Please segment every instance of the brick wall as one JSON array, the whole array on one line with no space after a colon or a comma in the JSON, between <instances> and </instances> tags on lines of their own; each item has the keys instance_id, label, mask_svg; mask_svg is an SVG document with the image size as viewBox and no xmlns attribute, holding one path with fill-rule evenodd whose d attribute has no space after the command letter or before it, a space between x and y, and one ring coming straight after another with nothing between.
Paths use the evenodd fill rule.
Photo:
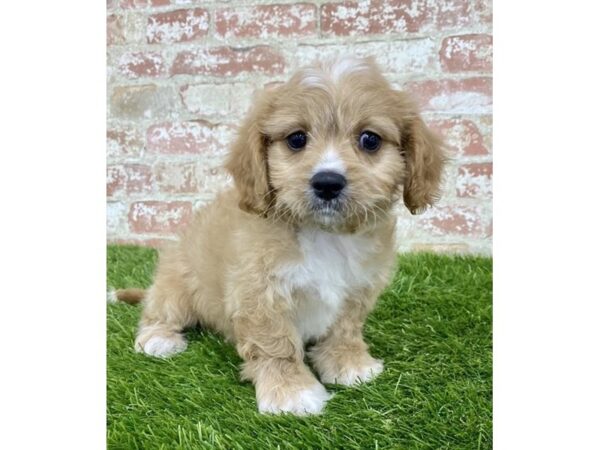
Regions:
<instances>
[{"instance_id":1,"label":"brick wall","mask_svg":"<svg viewBox=\"0 0 600 450\"><path fill-rule=\"evenodd\" d=\"M211 200L216 192L231 182L220 166L237 124L246 111L253 91L267 84L285 80L294 69L318 57L342 53L375 56L394 86L411 91L421 104L427 122L445 137L452 149L453 163L448 167L443 198L439 205L420 216L412 216L402 207L399 212L399 251L422 249L491 253L492 225L492 0L375 0L370 2L314 0L305 2L261 0L202 1L186 0L107 0L107 50L108 113L107 122L107 227L108 241L155 245L172 236L172 231L189 220L193 210Z\"/></svg>"}]
</instances>

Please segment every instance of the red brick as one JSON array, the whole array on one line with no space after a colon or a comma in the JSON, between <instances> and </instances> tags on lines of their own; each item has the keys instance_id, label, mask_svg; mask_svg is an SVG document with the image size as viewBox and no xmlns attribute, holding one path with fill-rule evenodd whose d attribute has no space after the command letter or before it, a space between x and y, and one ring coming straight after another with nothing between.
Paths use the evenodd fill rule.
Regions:
<instances>
[{"instance_id":1,"label":"red brick","mask_svg":"<svg viewBox=\"0 0 600 450\"><path fill-rule=\"evenodd\" d=\"M427 80L423 81L410 82L404 85L404 89L414 97L419 103L423 111L432 111L475 114L484 112L487 113L491 112L492 100L492 79L489 77L473 77L475 78L459 79Z\"/></svg>"},{"instance_id":2,"label":"red brick","mask_svg":"<svg viewBox=\"0 0 600 450\"><path fill-rule=\"evenodd\" d=\"M118 15L111 14L107 16L107 46L116 45L125 43L124 24L123 17Z\"/></svg>"},{"instance_id":3,"label":"red brick","mask_svg":"<svg viewBox=\"0 0 600 450\"><path fill-rule=\"evenodd\" d=\"M142 151L144 147L144 137L139 131L133 128L120 128L116 129L107 129L107 157L132 156L138 156Z\"/></svg>"},{"instance_id":4,"label":"red brick","mask_svg":"<svg viewBox=\"0 0 600 450\"><path fill-rule=\"evenodd\" d=\"M330 3L326 3L321 6L321 27L323 34L340 36L378 34L428 32L452 28L461 28L473 24L472 6L470 0L374 0L370 2L358 1L349 1Z\"/></svg>"},{"instance_id":5,"label":"red brick","mask_svg":"<svg viewBox=\"0 0 600 450\"><path fill-rule=\"evenodd\" d=\"M271 75L283 73L284 69L284 57L268 46L257 46L248 48L241 48L221 47L205 49L199 49L192 51L183 51L178 54L171 69L171 74L207 75L222 76L233 76L243 73L261 73Z\"/></svg>"},{"instance_id":6,"label":"red brick","mask_svg":"<svg viewBox=\"0 0 600 450\"><path fill-rule=\"evenodd\" d=\"M170 0L120 0L120 6L125 9L130 9L151 7L155 7L166 6L170 5Z\"/></svg>"},{"instance_id":7,"label":"red brick","mask_svg":"<svg viewBox=\"0 0 600 450\"><path fill-rule=\"evenodd\" d=\"M146 36L148 43L165 43L184 42L196 40L207 35L209 26L209 14L207 10L202 8L196 8L194 9L184 9L155 14L150 16L148 19Z\"/></svg>"},{"instance_id":8,"label":"red brick","mask_svg":"<svg viewBox=\"0 0 600 450\"><path fill-rule=\"evenodd\" d=\"M227 125L215 124L200 120L181 122L174 123L170 122L155 125L149 128L147 133L148 151L153 153L172 154L218 154L223 153L229 142L230 138L233 133L233 128Z\"/></svg>"},{"instance_id":9,"label":"red brick","mask_svg":"<svg viewBox=\"0 0 600 450\"><path fill-rule=\"evenodd\" d=\"M118 165L109 165L107 168L107 196L111 197L124 194L145 193L151 192L153 187L153 178L151 168L148 166L140 164L120 164Z\"/></svg>"},{"instance_id":10,"label":"red brick","mask_svg":"<svg viewBox=\"0 0 600 450\"><path fill-rule=\"evenodd\" d=\"M139 201L131 204L128 217L131 230L136 233L172 233L189 222L192 216L192 204L188 201L172 201L168 202L156 201Z\"/></svg>"},{"instance_id":11,"label":"red brick","mask_svg":"<svg viewBox=\"0 0 600 450\"><path fill-rule=\"evenodd\" d=\"M120 0L119 3L121 8L128 9L139 8L143 8L147 6L148 6L149 1L147 0Z\"/></svg>"},{"instance_id":12,"label":"red brick","mask_svg":"<svg viewBox=\"0 0 600 450\"><path fill-rule=\"evenodd\" d=\"M444 38L440 51L440 59L442 67L445 71L451 72L474 71L492 71L492 36L483 34L469 34L467 35L452 36Z\"/></svg>"},{"instance_id":13,"label":"red brick","mask_svg":"<svg viewBox=\"0 0 600 450\"><path fill-rule=\"evenodd\" d=\"M267 38L274 37L289 37L310 35L316 33L316 5L300 3L285 5L263 5L248 7L225 8L217 11L215 17L216 34L222 38L241 37Z\"/></svg>"},{"instance_id":14,"label":"red brick","mask_svg":"<svg viewBox=\"0 0 600 450\"><path fill-rule=\"evenodd\" d=\"M118 67L121 74L126 77L131 79L135 79L143 77L158 77L164 75L166 72L166 68L163 57L160 53L152 52L133 52L123 54L119 59Z\"/></svg>"},{"instance_id":15,"label":"red brick","mask_svg":"<svg viewBox=\"0 0 600 450\"><path fill-rule=\"evenodd\" d=\"M473 0L431 0L429 3L429 11L433 16L432 21L436 29L460 28L471 24L472 19L470 13L470 6Z\"/></svg>"},{"instance_id":16,"label":"red brick","mask_svg":"<svg viewBox=\"0 0 600 450\"><path fill-rule=\"evenodd\" d=\"M162 192L174 194L175 193L197 193L199 185L197 173L197 164L194 162L169 162L167 163L159 163L154 167L154 171L158 188Z\"/></svg>"},{"instance_id":17,"label":"red brick","mask_svg":"<svg viewBox=\"0 0 600 450\"><path fill-rule=\"evenodd\" d=\"M493 9L492 0L475 0L473 3L473 15L474 23L481 24L492 24L493 20Z\"/></svg>"},{"instance_id":18,"label":"red brick","mask_svg":"<svg viewBox=\"0 0 600 450\"><path fill-rule=\"evenodd\" d=\"M442 136L445 142L457 155L466 156L478 156L487 155L490 153L484 142L482 134L478 127L473 121L465 119L447 119L449 120L428 121L428 125Z\"/></svg>"},{"instance_id":19,"label":"red brick","mask_svg":"<svg viewBox=\"0 0 600 450\"><path fill-rule=\"evenodd\" d=\"M326 35L337 35L342 36L372 34L397 33L403 32L412 33L420 31L427 19L427 9L425 0L375 0L369 3L352 1L346 1L339 3L326 3L321 6L321 30Z\"/></svg>"},{"instance_id":20,"label":"red brick","mask_svg":"<svg viewBox=\"0 0 600 450\"><path fill-rule=\"evenodd\" d=\"M482 237L484 230L484 226L482 225L481 212L479 208L456 205L457 206L436 206L426 211L420 218L419 223L425 230L436 236L459 235L473 237Z\"/></svg>"},{"instance_id":21,"label":"red brick","mask_svg":"<svg viewBox=\"0 0 600 450\"><path fill-rule=\"evenodd\" d=\"M462 197L489 198L492 196L492 185L493 163L472 163L463 165L459 167L458 172L456 188L457 196Z\"/></svg>"}]
</instances>

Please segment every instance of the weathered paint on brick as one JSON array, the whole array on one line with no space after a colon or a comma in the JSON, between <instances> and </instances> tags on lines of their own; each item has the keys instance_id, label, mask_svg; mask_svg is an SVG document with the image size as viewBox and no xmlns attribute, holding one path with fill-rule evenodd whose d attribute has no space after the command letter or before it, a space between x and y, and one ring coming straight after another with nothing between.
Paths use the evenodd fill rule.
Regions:
<instances>
[{"instance_id":1,"label":"weathered paint on brick","mask_svg":"<svg viewBox=\"0 0 600 450\"><path fill-rule=\"evenodd\" d=\"M317 31L317 10L315 5L306 3L290 4L262 5L243 7L235 7L220 9L216 11L215 23L216 35L221 38L259 38L263 39L285 37L294 37L315 35Z\"/></svg>"},{"instance_id":2,"label":"weathered paint on brick","mask_svg":"<svg viewBox=\"0 0 600 450\"><path fill-rule=\"evenodd\" d=\"M448 236L460 235L480 238L484 236L485 225L482 221L482 208L458 205L455 206L435 206L424 213L419 219L419 223L425 231L429 232L434 236L439 236L450 235Z\"/></svg>"},{"instance_id":3,"label":"weathered paint on brick","mask_svg":"<svg viewBox=\"0 0 600 450\"><path fill-rule=\"evenodd\" d=\"M153 189L153 177L151 167L144 164L127 163L123 164L108 165L107 170L107 196L109 197L129 195L143 193L150 193Z\"/></svg>"},{"instance_id":4,"label":"weathered paint on brick","mask_svg":"<svg viewBox=\"0 0 600 450\"><path fill-rule=\"evenodd\" d=\"M157 153L172 155L195 154L223 155L233 135L233 127L220 124L214 124L206 121L198 120L183 122L169 122L155 125L149 128L147 134L148 152Z\"/></svg>"},{"instance_id":5,"label":"weathered paint on brick","mask_svg":"<svg viewBox=\"0 0 600 450\"><path fill-rule=\"evenodd\" d=\"M485 163L472 163L459 166L456 187L457 194L459 197L482 198L490 198L492 195L492 183L493 165L490 161Z\"/></svg>"},{"instance_id":6,"label":"weathered paint on brick","mask_svg":"<svg viewBox=\"0 0 600 450\"><path fill-rule=\"evenodd\" d=\"M493 20L493 9L492 0L474 0L473 3L473 13L474 23L478 24L491 25Z\"/></svg>"},{"instance_id":7,"label":"weathered paint on brick","mask_svg":"<svg viewBox=\"0 0 600 450\"><path fill-rule=\"evenodd\" d=\"M454 29L464 27L472 24L472 17L470 13L473 0L428 0L428 10L432 19L432 22L436 29L442 30L447 29Z\"/></svg>"},{"instance_id":8,"label":"weathered paint on brick","mask_svg":"<svg viewBox=\"0 0 600 450\"><path fill-rule=\"evenodd\" d=\"M447 119L445 120L432 120L428 121L428 125L438 133L456 156L483 156L491 154L485 143L485 139L476 123L471 120L465 119Z\"/></svg>"},{"instance_id":9,"label":"weathered paint on brick","mask_svg":"<svg viewBox=\"0 0 600 450\"><path fill-rule=\"evenodd\" d=\"M139 156L143 150L145 143L143 134L136 127L125 126L114 128L109 126L107 130L107 158L114 158L130 156Z\"/></svg>"},{"instance_id":10,"label":"weathered paint on brick","mask_svg":"<svg viewBox=\"0 0 600 450\"><path fill-rule=\"evenodd\" d=\"M321 28L324 35L330 36L351 36L397 34L404 35L427 32L432 33L441 30L454 29L475 24L477 20L471 12L474 7L470 0L373 0L371 1L349 1L325 3L321 6ZM480 5L481 14L485 14L485 5Z\"/></svg>"},{"instance_id":11,"label":"weathered paint on brick","mask_svg":"<svg viewBox=\"0 0 600 450\"><path fill-rule=\"evenodd\" d=\"M195 8L193 9L184 9L155 14L151 15L148 19L146 36L148 43L171 43L192 41L202 38L207 35L209 27L209 14L207 10L202 8Z\"/></svg>"},{"instance_id":12,"label":"weathered paint on brick","mask_svg":"<svg viewBox=\"0 0 600 450\"><path fill-rule=\"evenodd\" d=\"M157 52L130 52L122 55L119 60L119 70L122 75L128 78L133 79L147 77L159 77L165 74L166 70L165 62L161 54Z\"/></svg>"},{"instance_id":13,"label":"weathered paint on brick","mask_svg":"<svg viewBox=\"0 0 600 450\"><path fill-rule=\"evenodd\" d=\"M492 36L485 34L466 34L468 35L450 36L445 38L442 42L440 53L440 60L443 69L448 72L467 72L471 71L490 72L492 69Z\"/></svg>"},{"instance_id":14,"label":"weathered paint on brick","mask_svg":"<svg viewBox=\"0 0 600 450\"><path fill-rule=\"evenodd\" d=\"M183 51L178 54L173 63L171 70L172 75L184 74L195 75L233 76L245 73L257 73L271 75L282 73L285 66L284 57L270 46L257 46L248 48L221 47Z\"/></svg>"},{"instance_id":15,"label":"weathered paint on brick","mask_svg":"<svg viewBox=\"0 0 600 450\"><path fill-rule=\"evenodd\" d=\"M416 33L425 25L427 18L427 6L425 1L401 1L375 0L371 2L348 1L340 2L326 3L321 6L321 23L322 31L325 35L348 36L372 34L397 33Z\"/></svg>"},{"instance_id":16,"label":"weathered paint on brick","mask_svg":"<svg viewBox=\"0 0 600 450\"><path fill-rule=\"evenodd\" d=\"M144 8L149 7L154 7L167 6L170 4L170 0L120 0L120 4L121 8L126 9Z\"/></svg>"},{"instance_id":17,"label":"weathered paint on brick","mask_svg":"<svg viewBox=\"0 0 600 450\"><path fill-rule=\"evenodd\" d=\"M474 78L430 80L411 82L405 84L404 89L411 93L418 101L423 111L434 111L447 113L484 114L491 114L492 104L492 79L488 77L472 77Z\"/></svg>"}]
</instances>

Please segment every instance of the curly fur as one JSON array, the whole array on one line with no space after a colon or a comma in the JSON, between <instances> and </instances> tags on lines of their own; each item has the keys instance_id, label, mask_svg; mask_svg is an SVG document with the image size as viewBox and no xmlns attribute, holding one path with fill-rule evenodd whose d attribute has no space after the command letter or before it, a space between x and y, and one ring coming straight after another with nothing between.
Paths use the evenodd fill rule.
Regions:
<instances>
[{"instance_id":1,"label":"curly fur","mask_svg":"<svg viewBox=\"0 0 600 450\"><path fill-rule=\"evenodd\" d=\"M393 206L401 197L411 213L419 212L438 198L444 159L441 141L427 128L407 94L392 89L371 59L347 58L299 70L287 83L260 93L239 132L225 165L235 180L235 187L220 194L215 201L198 212L177 243L162 251L153 286L145 295L143 312L135 345L137 350L156 356L168 356L185 349L184 328L198 325L219 331L234 344L243 360L242 377L255 383L259 411L271 413L288 412L296 414L319 413L330 396L304 362L305 345L310 344L308 356L321 380L351 385L372 378L383 370L382 362L371 357L362 336L362 325L393 270L395 247ZM343 172L348 184L335 212L317 208L310 187L309 178L323 167ZM362 130L374 131L383 138L380 150L369 154L358 148L357 139ZM299 152L290 151L284 138L299 129L307 132L308 144ZM143 293L118 291L117 296L129 302L142 298Z\"/></svg>"}]
</instances>

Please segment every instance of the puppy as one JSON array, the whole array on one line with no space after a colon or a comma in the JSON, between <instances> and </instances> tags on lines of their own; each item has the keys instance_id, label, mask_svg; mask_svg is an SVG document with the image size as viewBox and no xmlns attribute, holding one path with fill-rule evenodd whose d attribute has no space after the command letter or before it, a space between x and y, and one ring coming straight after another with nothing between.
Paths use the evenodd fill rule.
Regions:
<instances>
[{"instance_id":1,"label":"puppy","mask_svg":"<svg viewBox=\"0 0 600 450\"><path fill-rule=\"evenodd\" d=\"M236 187L220 194L214 202L199 211L176 245L162 251L153 284L147 293L125 290L117 292L117 297L130 303L146 297L134 349L155 357L168 357L187 348L183 330L197 325L218 331L235 344L243 361L242 378L254 383L260 413L291 413L301 415L321 412L330 396L321 382L349 385L368 381L382 372L384 364L370 355L362 334L363 323L392 274L395 258L395 220L391 208L401 197L412 214L424 209L438 198L444 155L440 140L425 126L415 106L405 93L393 90L371 59L344 58L299 70L288 82L260 93L240 129L226 162ZM304 363L306 343L311 345L306 354L321 383Z\"/></svg>"}]
</instances>

